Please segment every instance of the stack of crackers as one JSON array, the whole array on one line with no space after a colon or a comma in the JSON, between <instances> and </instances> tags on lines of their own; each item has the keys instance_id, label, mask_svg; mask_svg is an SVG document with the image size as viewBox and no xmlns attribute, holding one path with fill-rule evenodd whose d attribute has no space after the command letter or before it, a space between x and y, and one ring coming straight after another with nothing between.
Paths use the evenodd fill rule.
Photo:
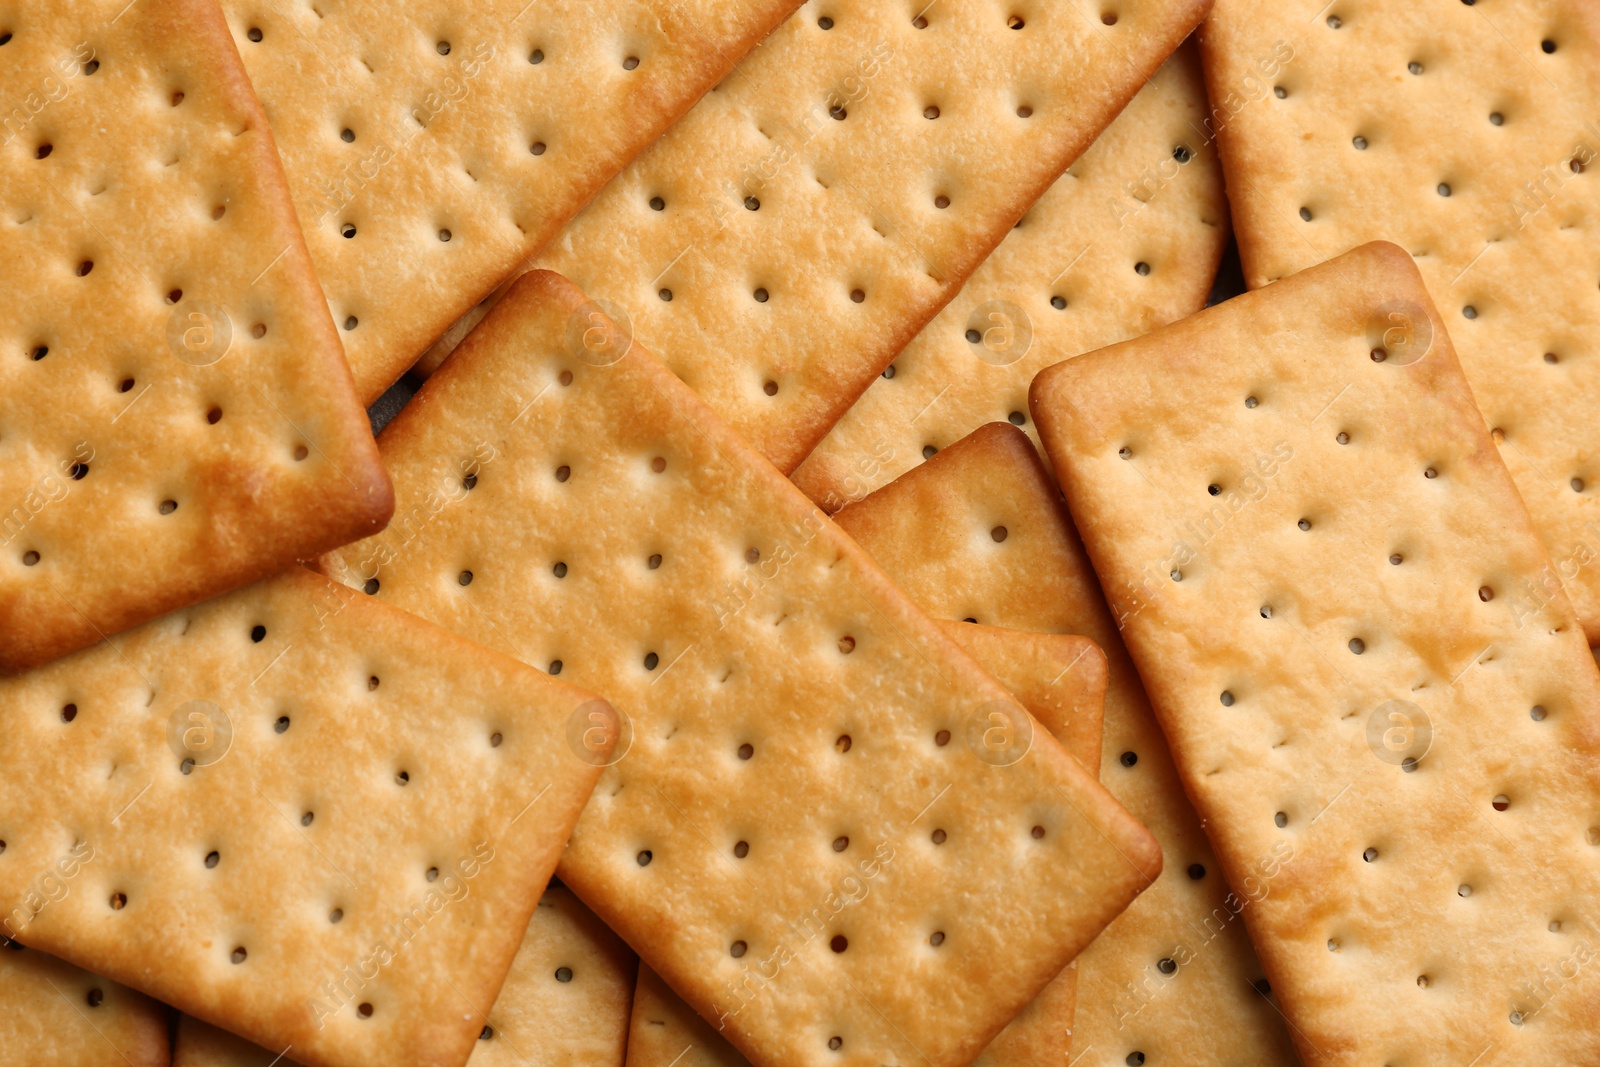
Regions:
<instances>
[{"instance_id":1,"label":"stack of crackers","mask_svg":"<svg viewBox=\"0 0 1600 1067\"><path fill-rule=\"evenodd\" d=\"M0 5L0 247L10 298L0 328L0 1063L208 1067L551 1064L644 1067L1165 1067L1600 1064L1600 482L1600 11L1588 0L805 0L313 0L27 0Z\"/></svg>"}]
</instances>

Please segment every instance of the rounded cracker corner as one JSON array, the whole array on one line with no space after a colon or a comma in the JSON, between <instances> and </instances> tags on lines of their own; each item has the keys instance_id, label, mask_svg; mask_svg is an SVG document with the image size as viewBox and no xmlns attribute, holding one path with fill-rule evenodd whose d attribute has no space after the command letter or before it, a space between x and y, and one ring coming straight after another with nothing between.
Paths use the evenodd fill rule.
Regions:
<instances>
[{"instance_id":1,"label":"rounded cracker corner","mask_svg":"<svg viewBox=\"0 0 1600 1067\"><path fill-rule=\"evenodd\" d=\"M970 442L974 446L981 444L989 445L999 450L1012 453L1019 459L1024 451L1031 452L1033 447L1025 431L1008 421L996 420L984 424L971 432L962 440L939 454L945 454L958 448L965 442Z\"/></svg>"},{"instance_id":2,"label":"rounded cracker corner","mask_svg":"<svg viewBox=\"0 0 1600 1067\"><path fill-rule=\"evenodd\" d=\"M1411 254L1395 243L1385 240L1375 240L1359 246L1346 255L1352 257L1369 258L1389 266L1407 270L1420 278L1420 273Z\"/></svg>"},{"instance_id":3,"label":"rounded cracker corner","mask_svg":"<svg viewBox=\"0 0 1600 1067\"><path fill-rule=\"evenodd\" d=\"M1067 359L1047 366L1036 374L1029 385L1028 396L1029 413L1036 427L1041 429L1048 424L1051 394L1055 388L1055 379L1066 372L1066 368L1073 360Z\"/></svg>"},{"instance_id":4,"label":"rounded cracker corner","mask_svg":"<svg viewBox=\"0 0 1600 1067\"><path fill-rule=\"evenodd\" d=\"M588 298L577 285L563 275L548 269L538 268L530 270L516 278L506 291L502 300L516 300L555 301L566 307L575 307Z\"/></svg>"},{"instance_id":5,"label":"rounded cracker corner","mask_svg":"<svg viewBox=\"0 0 1600 1067\"><path fill-rule=\"evenodd\" d=\"M1127 816L1131 826L1120 849L1146 881L1138 892L1143 892L1158 879L1164 868L1164 854L1160 843L1153 833L1130 812Z\"/></svg>"},{"instance_id":6,"label":"rounded cracker corner","mask_svg":"<svg viewBox=\"0 0 1600 1067\"><path fill-rule=\"evenodd\" d=\"M1076 671L1081 669L1088 673L1096 686L1103 689L1109 684L1109 660L1102 646L1090 637L1077 634L1062 635L1072 639L1074 646L1080 649L1078 657L1074 659L1072 669Z\"/></svg>"}]
</instances>

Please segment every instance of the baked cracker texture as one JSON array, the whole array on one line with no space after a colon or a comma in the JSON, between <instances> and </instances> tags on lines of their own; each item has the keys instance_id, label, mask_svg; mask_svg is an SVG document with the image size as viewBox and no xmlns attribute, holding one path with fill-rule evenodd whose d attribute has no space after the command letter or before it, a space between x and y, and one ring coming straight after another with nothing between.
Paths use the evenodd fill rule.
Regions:
<instances>
[{"instance_id":1,"label":"baked cracker texture","mask_svg":"<svg viewBox=\"0 0 1600 1067\"><path fill-rule=\"evenodd\" d=\"M544 892L492 1010L467 1063L472 1067L533 1063L546 1067L621 1067L627 1039L637 957L566 888L554 882ZM179 1022L171 1067L299 1067L293 1061L185 1015Z\"/></svg>"},{"instance_id":2,"label":"baked cracker texture","mask_svg":"<svg viewBox=\"0 0 1600 1067\"><path fill-rule=\"evenodd\" d=\"M589 694L297 567L277 578L154 621L115 641L0 682L0 705L11 742L0 762L0 932L105 975L313 1067L360 1067L401 1062L459 1067L473 1048L540 894L599 771L567 744L566 726L600 701Z\"/></svg>"},{"instance_id":3,"label":"baked cracker texture","mask_svg":"<svg viewBox=\"0 0 1600 1067\"><path fill-rule=\"evenodd\" d=\"M204 0L68 0L0 12L0 99L12 108L0 137L0 201L6 220L0 242L0 281L9 297L0 325L0 670L36 665L179 607L222 593L382 527L392 508L392 493L306 252L269 130L214 3Z\"/></svg>"},{"instance_id":4,"label":"baked cracker texture","mask_svg":"<svg viewBox=\"0 0 1600 1067\"><path fill-rule=\"evenodd\" d=\"M1595 243L1600 232L1600 179L1595 178L1600 128L1600 9L1579 0L1483 0L1477 3L1338 2L1322 8L1322 0L1219 0L1202 34L1212 99L1237 101L1238 113L1220 127L1220 147L1246 280L1254 288L1376 239L1389 240L1410 251L1446 321L1476 399L1592 643L1600 644L1600 425L1592 401L1600 391L1600 301ZM1293 54L1275 79L1261 77L1255 60L1284 45Z\"/></svg>"},{"instance_id":5,"label":"baked cracker texture","mask_svg":"<svg viewBox=\"0 0 1600 1067\"><path fill-rule=\"evenodd\" d=\"M168 1067L170 1060L167 1009L143 995L9 939L0 939L0 1046L8 1063L73 1067Z\"/></svg>"},{"instance_id":6,"label":"baked cracker texture","mask_svg":"<svg viewBox=\"0 0 1600 1067\"><path fill-rule=\"evenodd\" d=\"M625 316L639 339L786 474L792 471L892 359L941 308L1047 188L1081 154L1202 18L1211 0L1142 0L1110 10L1087 0L1005 6L986 0L947 0L943 3L812 0L775 32L675 126L631 164L537 257L537 264L566 276L615 315Z\"/></svg>"},{"instance_id":7,"label":"baked cracker texture","mask_svg":"<svg viewBox=\"0 0 1600 1067\"><path fill-rule=\"evenodd\" d=\"M1229 890L1194 808L1188 801L1147 697L1056 486L1023 431L1003 422L982 427L913 470L836 514L836 520L920 606L934 616L1044 632L1088 634L1105 652L1109 671L1101 781L1155 834L1163 849L1165 874L1099 936L1077 960L1079 998L1073 1034L1073 1063L1082 1067L1120 1067L1131 1059L1151 1067L1230 1067L1242 1063L1289 1065L1295 1062L1289 1038L1239 918L1245 898Z\"/></svg>"},{"instance_id":8,"label":"baked cracker texture","mask_svg":"<svg viewBox=\"0 0 1600 1067\"><path fill-rule=\"evenodd\" d=\"M402 375L435 338L537 250L640 150L655 140L798 4L798 0L498 0L468 4L423 0L398 5L339 0L287 4L271 0L223 0L229 25L279 139L294 201L362 396L369 404Z\"/></svg>"},{"instance_id":9,"label":"baked cracker texture","mask_svg":"<svg viewBox=\"0 0 1600 1067\"><path fill-rule=\"evenodd\" d=\"M945 630L1016 697L1036 719L1062 741L1070 754L1086 767L1098 766L1105 685L1105 659L1094 644L1082 637L1033 633L965 624L945 624ZM635 996L628 1050L628 1067L747 1067L748 1062L650 970L642 965ZM974 1062L985 1065L1058 1067L1070 1061L1077 971L1075 960L1009 1023Z\"/></svg>"},{"instance_id":10,"label":"baked cracker texture","mask_svg":"<svg viewBox=\"0 0 1600 1067\"><path fill-rule=\"evenodd\" d=\"M1227 212L1221 170L1208 129L1205 91L1196 44L1185 41L1078 160L1046 191L957 294L896 357L794 472L794 482L829 513L868 494L990 421L1009 420L1035 436L1027 415L1027 387L1037 372L1060 359L1143 333L1204 307L1228 235Z\"/></svg>"},{"instance_id":11,"label":"baked cracker texture","mask_svg":"<svg viewBox=\"0 0 1600 1067\"><path fill-rule=\"evenodd\" d=\"M1597 886L1596 763L1600 678L1560 583L1542 583L1552 565L1490 438L1419 271L1400 247L1376 242L1144 337L1049 368L1033 386L1032 409L1184 778L1233 886L1253 903L1242 912L1305 1063L1593 1063L1600 1055L1593 953Z\"/></svg>"},{"instance_id":12,"label":"baked cracker texture","mask_svg":"<svg viewBox=\"0 0 1600 1067\"><path fill-rule=\"evenodd\" d=\"M669 371L557 274L528 273L383 433L380 445L405 497L395 535L347 547L323 562L328 572L457 630L605 692L625 718L595 720L594 731L629 736L627 752L606 772L568 847L559 876L645 960L756 1064L966 1063L1156 874L1154 841L1007 694L898 592L861 551ZM446 492L470 484L453 505Z\"/></svg>"}]
</instances>

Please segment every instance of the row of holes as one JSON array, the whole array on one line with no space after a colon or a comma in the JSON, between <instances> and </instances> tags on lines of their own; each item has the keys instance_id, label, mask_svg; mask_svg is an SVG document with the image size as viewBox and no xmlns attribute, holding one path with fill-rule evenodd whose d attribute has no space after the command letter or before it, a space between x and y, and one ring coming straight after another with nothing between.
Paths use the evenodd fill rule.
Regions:
<instances>
[{"instance_id":1,"label":"row of holes","mask_svg":"<svg viewBox=\"0 0 1600 1067\"><path fill-rule=\"evenodd\" d=\"M653 850L644 849L637 852L635 858L637 865L641 867L649 866L653 861ZM748 858L750 848L747 841L739 840L733 847L732 852L737 859ZM942 846L948 839L948 834L943 828L931 831L930 840L936 846ZM832 843L833 850L837 852L847 851L850 839L846 836L835 837ZM1035 840L1042 840L1047 833L1044 827L1036 824L1030 828L1029 836ZM1204 868L1200 867L1201 877L1204 877ZM844 951L841 947L834 951Z\"/></svg>"},{"instance_id":2,"label":"row of holes","mask_svg":"<svg viewBox=\"0 0 1600 1067\"><path fill-rule=\"evenodd\" d=\"M1335 30L1341 29L1345 23L1343 17L1336 13L1328 15L1325 21L1328 27ZM1551 38L1543 38L1540 44L1541 51L1547 54L1554 54L1558 48L1557 42ZM1407 65L1410 72L1415 75L1422 73L1422 66L1418 61L1413 61ZM1475 6L1477 0L1460 0L1464 6Z\"/></svg>"},{"instance_id":3,"label":"row of holes","mask_svg":"<svg viewBox=\"0 0 1600 1067\"><path fill-rule=\"evenodd\" d=\"M258 26L251 26L246 34L248 40L253 43L262 43L265 38L264 31ZM638 56L628 55L620 60L620 64L624 70L632 71L638 68L641 62ZM451 42L439 39L435 44L435 52L441 56L449 56L453 49ZM546 57L542 48L535 48L529 53L528 62L533 65L542 64Z\"/></svg>"},{"instance_id":4,"label":"row of holes","mask_svg":"<svg viewBox=\"0 0 1600 1067\"><path fill-rule=\"evenodd\" d=\"M1385 362L1389 354L1383 346L1371 349L1370 358L1375 362ZM1586 481L1580 477L1573 477L1569 482L1570 488L1575 492L1583 492L1586 488ZM1352 436L1346 431L1339 431L1335 436L1336 442L1341 445L1349 444ZM1125 445L1118 449L1118 456L1125 460L1131 459L1134 454L1132 447ZM1556 364L1560 362L1560 358L1555 352L1545 352L1543 359L1548 364ZM1245 397L1244 404L1247 409L1255 409L1259 403L1259 399L1253 395ZM1438 469L1434 465L1424 469L1424 476L1430 480L1438 476ZM1218 495L1219 489L1215 485L1207 487L1213 496ZM1503 431L1495 430L1491 433L1498 435L1497 442L1503 435ZM885 377L894 377L887 373Z\"/></svg>"}]
</instances>

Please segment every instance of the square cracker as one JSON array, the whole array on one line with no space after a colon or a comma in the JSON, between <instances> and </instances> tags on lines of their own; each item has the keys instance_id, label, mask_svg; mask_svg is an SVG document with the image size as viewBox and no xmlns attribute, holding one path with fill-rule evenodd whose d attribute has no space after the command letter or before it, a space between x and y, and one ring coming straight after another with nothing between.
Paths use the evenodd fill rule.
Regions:
<instances>
[{"instance_id":1,"label":"square cracker","mask_svg":"<svg viewBox=\"0 0 1600 1067\"><path fill-rule=\"evenodd\" d=\"M1585 0L1409 3L1404 0L1219 0L1202 34L1212 98L1222 104L1249 86L1259 98L1221 126L1220 143L1246 281L1255 288L1372 240L1392 240L1413 254L1429 291L1446 316L1467 379L1592 643L1600 644L1600 426L1592 401L1600 392L1600 300L1596 300L1596 243L1600 236L1600 7ZM1292 52L1269 95L1254 63L1281 46Z\"/></svg>"},{"instance_id":2,"label":"square cracker","mask_svg":"<svg viewBox=\"0 0 1600 1067\"><path fill-rule=\"evenodd\" d=\"M566 731L598 703L591 695L297 567L278 578L151 622L115 641L0 682L0 709L10 741L0 763L0 930L316 1067L409 1063L458 1067L472 1049L544 885L599 772Z\"/></svg>"},{"instance_id":3,"label":"square cracker","mask_svg":"<svg viewBox=\"0 0 1600 1067\"><path fill-rule=\"evenodd\" d=\"M123 986L0 936L0 1046L9 1064L63 1064L72 1067L169 1067L168 1012L162 1005Z\"/></svg>"},{"instance_id":4,"label":"square cracker","mask_svg":"<svg viewBox=\"0 0 1600 1067\"><path fill-rule=\"evenodd\" d=\"M1000 5L984 0L903 3L878 0L811 0L672 129L621 173L538 257L538 265L562 273L616 315L626 314L638 338L785 473L792 471L860 394L943 305L1066 167L1081 154L1205 14L1211 0L1142 0L1110 9L1096 0Z\"/></svg>"},{"instance_id":5,"label":"square cracker","mask_svg":"<svg viewBox=\"0 0 1600 1067\"><path fill-rule=\"evenodd\" d=\"M1044 634L959 623L945 623L944 629L1017 698L1087 768L1098 766L1106 680L1104 656L1092 642L1079 636ZM628 1045L628 1067L748 1067L748 1062L646 966L640 967ZM1025 1067L1060 1067L1070 1060L1078 967L1074 960L993 1039L975 1063Z\"/></svg>"},{"instance_id":6,"label":"square cracker","mask_svg":"<svg viewBox=\"0 0 1600 1067\"><path fill-rule=\"evenodd\" d=\"M562 277L543 271L525 275L382 435L381 445L405 501L392 535L342 549L323 566L379 596L606 692L628 718L632 745L603 779L564 856L560 876L702 1015L718 1020L739 1050L759 1064L966 1063L1149 881L1154 843L1069 755L883 576L866 555L673 375ZM1015 724L1007 745L984 748L991 714ZM1008 982L987 978L1003 958ZM453 505L443 493L468 483Z\"/></svg>"},{"instance_id":7,"label":"square cracker","mask_svg":"<svg viewBox=\"0 0 1600 1067\"><path fill-rule=\"evenodd\" d=\"M0 280L9 298L0 326L0 669L33 666L163 613L240 586L383 526L393 499L300 234L269 130L214 3L209 0L72 0L0 14L0 99L25 106L7 119L0 149L0 206L5 213Z\"/></svg>"},{"instance_id":8,"label":"square cracker","mask_svg":"<svg viewBox=\"0 0 1600 1067\"><path fill-rule=\"evenodd\" d=\"M470 1067L536 1062L545 1067L622 1067L626 1045L637 957L566 888L554 882L546 888L469 1061ZM179 1022L171 1067L299 1067L294 1062L185 1015Z\"/></svg>"},{"instance_id":9,"label":"square cracker","mask_svg":"<svg viewBox=\"0 0 1600 1067\"><path fill-rule=\"evenodd\" d=\"M1221 169L1205 125L1207 105L1197 46L1191 41L1181 45L1081 157L1043 194L957 294L896 357L793 473L794 482L829 513L876 490L989 421L1008 419L1034 435L1026 416L1027 387L1038 370L1068 356L1146 332L1204 307L1229 232Z\"/></svg>"},{"instance_id":10,"label":"square cracker","mask_svg":"<svg viewBox=\"0 0 1600 1067\"><path fill-rule=\"evenodd\" d=\"M655 140L798 4L799 0L483 0L470 4L431 0L382 5L350 0L287 4L271 0L223 0L230 27L278 138L296 207L362 397L370 403L401 375L436 337L538 249L641 149Z\"/></svg>"},{"instance_id":11,"label":"square cracker","mask_svg":"<svg viewBox=\"0 0 1600 1067\"><path fill-rule=\"evenodd\" d=\"M1003 422L982 427L905 475L836 514L835 518L918 604L937 617L1041 631L1086 634L1104 650L1109 668L1101 781L1155 834L1163 849L1166 873L1105 930L1077 960L1079 998L1073 1034L1075 1063L1087 1067L1120 1067L1130 1059L1152 1066L1231 1067L1239 1063L1294 1064L1287 1029L1265 993L1263 970L1237 917L1245 905L1225 884L1199 817L1185 795L1170 753L1060 494L1023 431Z\"/></svg>"},{"instance_id":12,"label":"square cracker","mask_svg":"<svg viewBox=\"0 0 1600 1067\"><path fill-rule=\"evenodd\" d=\"M1597 927L1600 676L1564 595L1532 584L1551 564L1484 426L1439 317L1408 254L1378 242L1130 342L1051 367L1034 384L1032 408L1184 778L1232 883L1255 902L1243 914L1306 1063L1593 1063L1600 1054L1600 979L1587 967Z\"/></svg>"}]
</instances>

